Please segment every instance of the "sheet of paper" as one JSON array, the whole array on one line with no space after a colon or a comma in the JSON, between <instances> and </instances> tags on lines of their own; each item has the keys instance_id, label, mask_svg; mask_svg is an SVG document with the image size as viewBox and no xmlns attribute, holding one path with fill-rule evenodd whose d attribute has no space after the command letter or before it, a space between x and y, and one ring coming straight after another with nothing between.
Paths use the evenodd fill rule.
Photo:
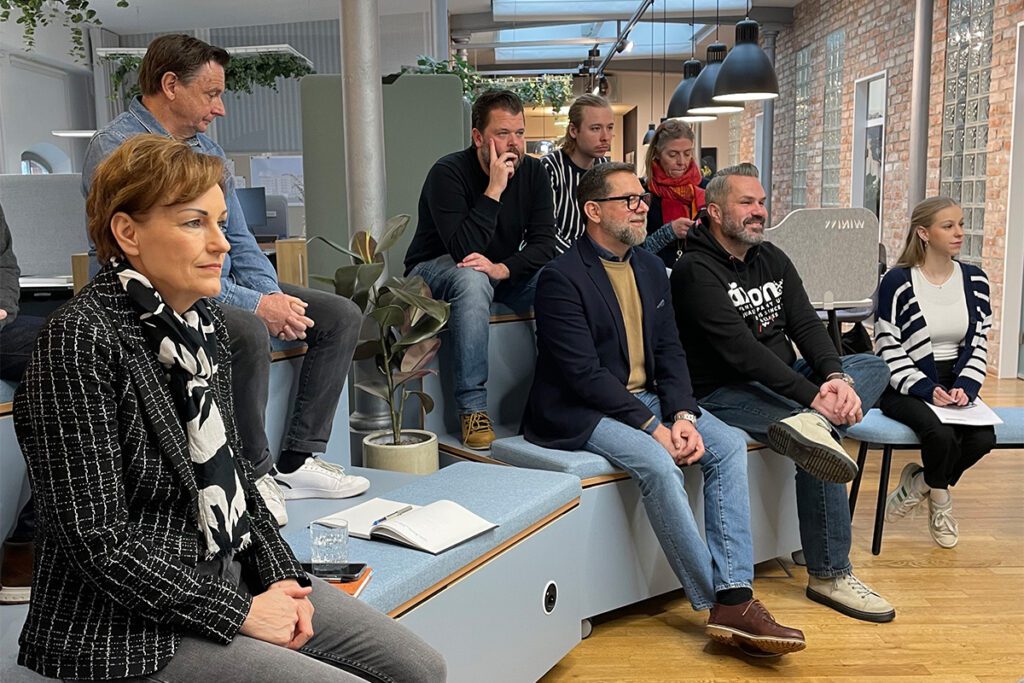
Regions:
<instances>
[{"instance_id":1,"label":"sheet of paper","mask_svg":"<svg viewBox=\"0 0 1024 683\"><path fill-rule=\"evenodd\" d=\"M1002 421L998 415L979 398L972 403L962 407L936 406L930 403L925 404L939 417L940 421L946 424L978 426L1002 424Z\"/></svg>"}]
</instances>

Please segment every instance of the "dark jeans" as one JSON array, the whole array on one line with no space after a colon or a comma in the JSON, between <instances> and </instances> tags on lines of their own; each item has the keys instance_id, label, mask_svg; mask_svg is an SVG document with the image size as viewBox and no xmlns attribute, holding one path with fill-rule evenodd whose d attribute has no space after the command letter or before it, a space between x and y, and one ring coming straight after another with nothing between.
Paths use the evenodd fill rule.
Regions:
<instances>
[{"instance_id":1,"label":"dark jeans","mask_svg":"<svg viewBox=\"0 0 1024 683\"><path fill-rule=\"evenodd\" d=\"M401 624L319 579L312 577L313 591L310 598L314 606L313 624L314 636L299 650L292 650L239 634L226 646L195 636L185 635L170 662L160 670L145 676L117 680L122 682L192 683L198 681L215 681L219 683L235 683L335 681L339 682L368 681L380 683L439 683L445 680L445 663L441 655Z\"/></svg>"},{"instance_id":2,"label":"dark jeans","mask_svg":"<svg viewBox=\"0 0 1024 683\"><path fill-rule=\"evenodd\" d=\"M349 300L331 293L281 283L281 290L308 303L306 315L314 321L314 326L307 331L308 350L302 361L298 388L281 448L311 453L323 453L330 438L334 415L349 371L363 316L358 307ZM270 339L266 325L253 313L231 306L223 306L232 352L232 376L235 416L242 444L242 455L253 464L257 477L267 474L273 465L265 429L265 420L270 368Z\"/></svg>"},{"instance_id":3,"label":"dark jeans","mask_svg":"<svg viewBox=\"0 0 1024 683\"><path fill-rule=\"evenodd\" d=\"M0 379L19 382L29 361L40 331L46 320L42 317L19 315L10 323L0 328Z\"/></svg>"},{"instance_id":4,"label":"dark jeans","mask_svg":"<svg viewBox=\"0 0 1024 683\"><path fill-rule=\"evenodd\" d=\"M880 399L880 408L885 415L910 427L919 436L925 481L930 488L945 489L956 484L964 472L995 447L995 432L992 426L951 425L942 423L924 401L916 397L898 393L890 387ZM939 384L948 390L954 382L953 369L955 361L937 362Z\"/></svg>"},{"instance_id":5,"label":"dark jeans","mask_svg":"<svg viewBox=\"0 0 1024 683\"><path fill-rule=\"evenodd\" d=\"M796 476L796 495L801 538L809 574L821 578L842 576L853 571L848 555L852 541L847 489L844 484L823 482L797 467ZM700 405L728 424L743 429L756 439L766 443L768 425L805 408L799 404L772 391L759 382L723 386L699 400ZM857 392L865 412L875 404L889 380L888 368L879 357L867 353L841 357L843 370L854 378ZM820 385L824 378L815 377L812 368L800 358L792 368Z\"/></svg>"}]
</instances>

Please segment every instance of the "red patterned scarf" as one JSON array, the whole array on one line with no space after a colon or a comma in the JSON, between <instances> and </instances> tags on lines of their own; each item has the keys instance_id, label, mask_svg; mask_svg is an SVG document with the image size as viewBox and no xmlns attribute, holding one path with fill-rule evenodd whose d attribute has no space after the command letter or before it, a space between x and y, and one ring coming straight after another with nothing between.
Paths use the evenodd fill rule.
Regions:
<instances>
[{"instance_id":1,"label":"red patterned scarf","mask_svg":"<svg viewBox=\"0 0 1024 683\"><path fill-rule=\"evenodd\" d=\"M650 191L662 199L662 223L668 223L679 217L694 218L700 208L705 206L705 194L703 189L698 186L703 177L696 163L692 161L681 177L677 178L672 178L664 172L659 163L655 161L652 165L652 176L648 181Z\"/></svg>"}]
</instances>

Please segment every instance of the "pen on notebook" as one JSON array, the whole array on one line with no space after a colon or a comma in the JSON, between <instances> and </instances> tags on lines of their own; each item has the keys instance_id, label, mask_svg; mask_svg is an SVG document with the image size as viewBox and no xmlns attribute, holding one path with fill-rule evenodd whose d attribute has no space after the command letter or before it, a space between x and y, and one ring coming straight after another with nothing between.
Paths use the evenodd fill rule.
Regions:
<instances>
[{"instance_id":1,"label":"pen on notebook","mask_svg":"<svg viewBox=\"0 0 1024 683\"><path fill-rule=\"evenodd\" d=\"M375 526L380 524L385 521L409 511L412 510L412 505L406 505L406 506L395 511L383 517L372 522L370 526Z\"/></svg>"}]
</instances>

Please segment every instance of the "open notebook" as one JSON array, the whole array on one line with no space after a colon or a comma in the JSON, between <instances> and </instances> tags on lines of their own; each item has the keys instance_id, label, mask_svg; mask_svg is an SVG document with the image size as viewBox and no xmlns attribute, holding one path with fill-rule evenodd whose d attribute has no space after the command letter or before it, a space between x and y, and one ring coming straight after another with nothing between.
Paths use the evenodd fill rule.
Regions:
<instances>
[{"instance_id":1,"label":"open notebook","mask_svg":"<svg viewBox=\"0 0 1024 683\"><path fill-rule=\"evenodd\" d=\"M380 498L376 498L356 506L317 520L321 524L333 526L340 520L347 521L350 536L371 540L385 539L435 554L439 553L499 526L482 518L453 501L439 500L424 506L418 506Z\"/></svg>"}]
</instances>

